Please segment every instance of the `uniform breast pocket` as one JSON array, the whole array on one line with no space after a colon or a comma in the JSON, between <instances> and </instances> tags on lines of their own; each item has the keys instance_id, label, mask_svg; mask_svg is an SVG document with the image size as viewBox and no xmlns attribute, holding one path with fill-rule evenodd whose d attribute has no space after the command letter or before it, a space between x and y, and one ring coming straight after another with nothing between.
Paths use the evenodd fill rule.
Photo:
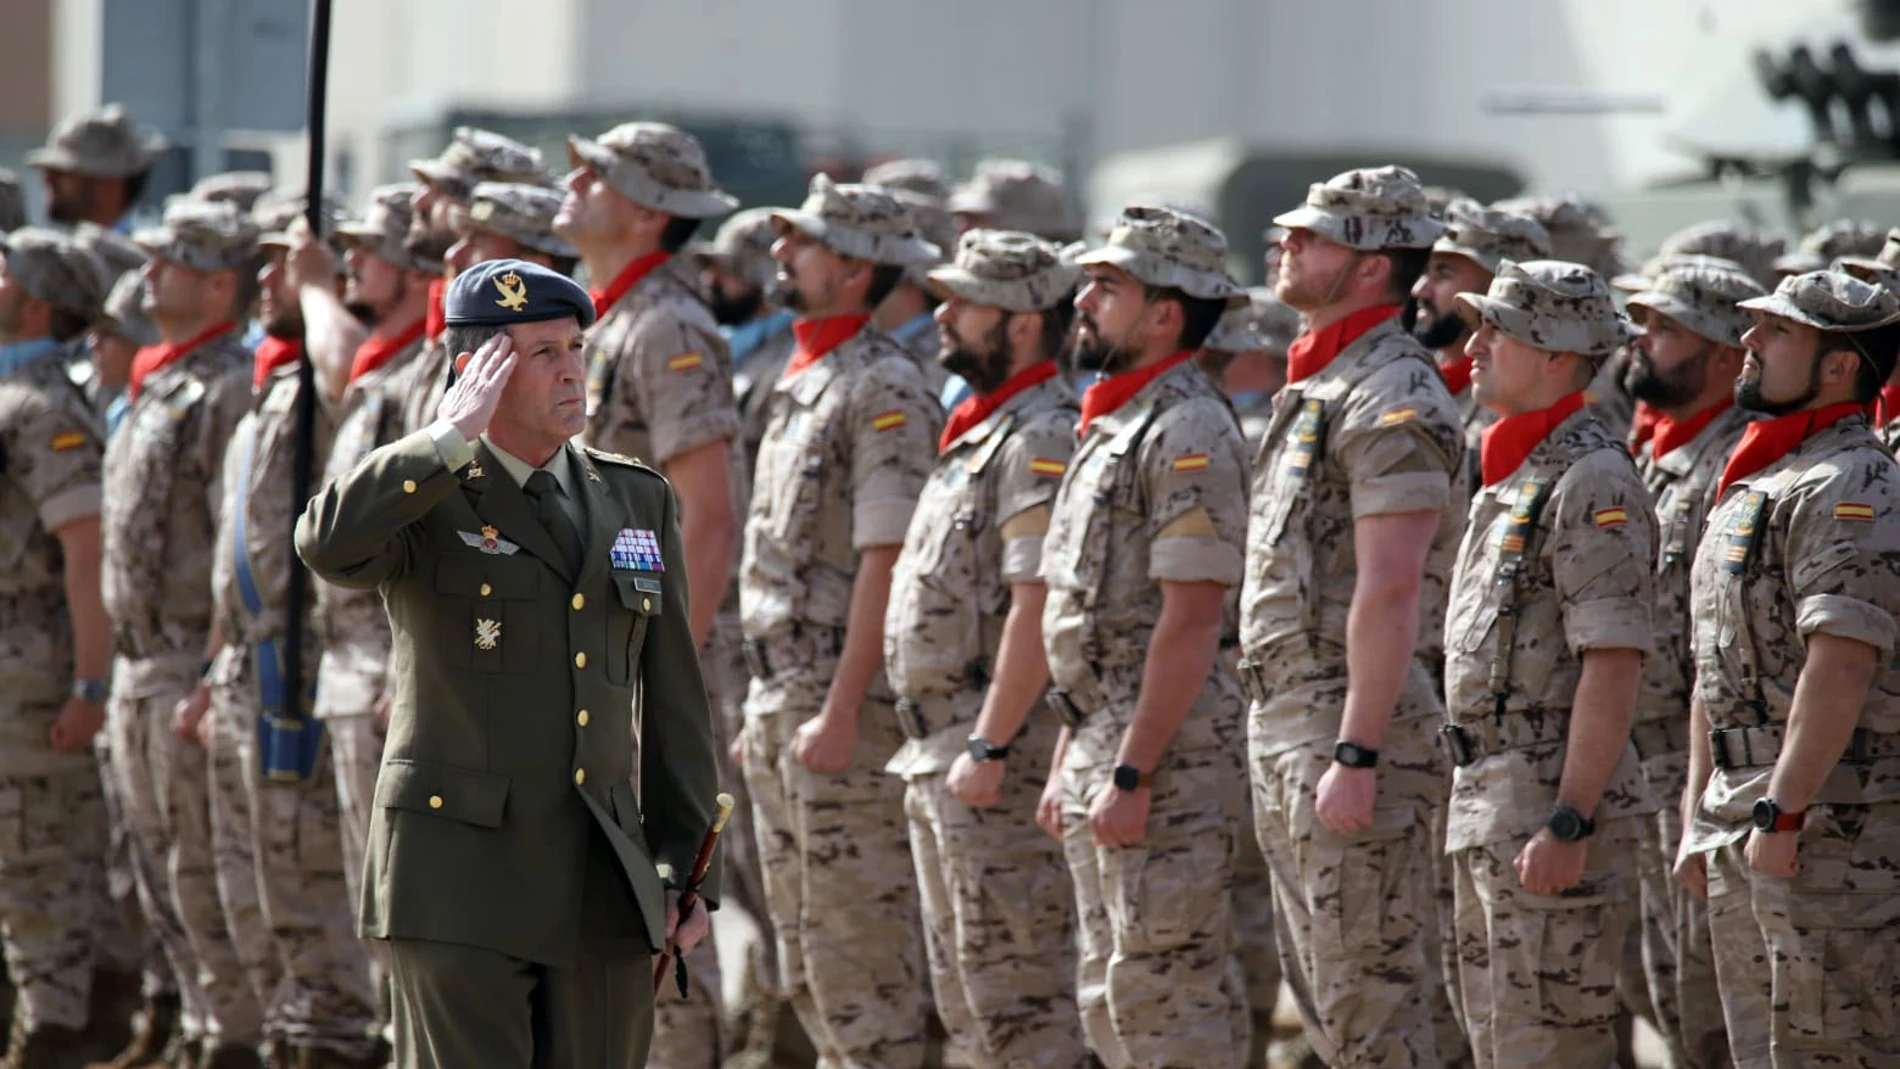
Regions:
<instances>
[{"instance_id":1,"label":"uniform breast pocket","mask_svg":"<svg viewBox=\"0 0 1900 1069\"><path fill-rule=\"evenodd\" d=\"M525 673L534 667L540 643L533 621L534 604L540 589L540 565L528 558L462 554L440 557L435 574L438 621L438 650L451 666L482 672L505 674Z\"/></svg>"},{"instance_id":2,"label":"uniform breast pocket","mask_svg":"<svg viewBox=\"0 0 1900 1069\"><path fill-rule=\"evenodd\" d=\"M607 625L608 677L611 684L624 685L631 681L651 619L661 608L661 582L658 573L633 572L613 575L617 603L606 607Z\"/></svg>"}]
</instances>

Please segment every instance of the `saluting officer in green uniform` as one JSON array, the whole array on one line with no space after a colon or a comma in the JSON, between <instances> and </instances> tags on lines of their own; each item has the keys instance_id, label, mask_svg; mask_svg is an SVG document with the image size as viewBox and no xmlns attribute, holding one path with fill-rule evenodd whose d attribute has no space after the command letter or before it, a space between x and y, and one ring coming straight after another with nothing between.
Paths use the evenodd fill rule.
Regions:
<instances>
[{"instance_id":1,"label":"saluting officer in green uniform","mask_svg":"<svg viewBox=\"0 0 1900 1069\"><path fill-rule=\"evenodd\" d=\"M393 624L397 680L360 905L361 934L390 941L398 1066L623 1069L644 1064L652 1020L651 956L669 940L688 951L710 928L703 907L678 920L676 895L712 819L716 780L708 704L690 631L676 498L658 473L626 458L569 444L585 421L582 331L595 318L589 295L566 277L521 260L495 260L457 276L444 301L450 351L472 354L430 426L378 449L313 500L297 527L297 549L315 572L337 585L381 588ZM643 799L632 790L632 708L637 690L645 713L638 748ZM716 904L716 877L702 891Z\"/></svg>"}]
</instances>

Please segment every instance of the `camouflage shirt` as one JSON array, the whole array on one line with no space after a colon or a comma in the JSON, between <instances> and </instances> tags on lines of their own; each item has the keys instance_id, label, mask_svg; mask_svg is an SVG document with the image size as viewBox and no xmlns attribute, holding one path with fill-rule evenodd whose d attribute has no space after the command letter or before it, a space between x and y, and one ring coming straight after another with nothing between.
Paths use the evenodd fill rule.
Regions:
<instances>
[{"instance_id":1,"label":"camouflage shirt","mask_svg":"<svg viewBox=\"0 0 1900 1069\"><path fill-rule=\"evenodd\" d=\"M454 354L450 354L440 338L429 340L425 338L418 353L404 361L402 374L389 382L387 392L389 400L396 405L400 422L400 434L414 433L427 427L436 419L438 408L448 389L448 376Z\"/></svg>"},{"instance_id":2,"label":"camouflage shirt","mask_svg":"<svg viewBox=\"0 0 1900 1069\"><path fill-rule=\"evenodd\" d=\"M966 731L980 711L1011 600L1011 585L1038 579L1051 504L1075 446L1076 407L1072 390L1058 377L1035 385L1011 398L942 453L920 497L894 572L885 628L885 661L893 691L898 697L924 700L929 733L959 728L948 754L960 751Z\"/></svg>"},{"instance_id":3,"label":"camouflage shirt","mask_svg":"<svg viewBox=\"0 0 1900 1069\"><path fill-rule=\"evenodd\" d=\"M744 542L739 580L744 633L754 640L783 638L802 628L845 630L860 549L901 544L929 471L943 417L941 406L927 391L915 364L888 336L868 326L816 362L774 384L766 434L760 448Z\"/></svg>"},{"instance_id":4,"label":"camouflage shirt","mask_svg":"<svg viewBox=\"0 0 1900 1069\"><path fill-rule=\"evenodd\" d=\"M229 332L149 376L106 446L103 524L103 597L114 627L116 653L133 661L156 657L184 658L194 665L202 658L213 615L211 574L215 540L224 494L224 449L252 399L252 359L235 334Z\"/></svg>"},{"instance_id":5,"label":"camouflage shirt","mask_svg":"<svg viewBox=\"0 0 1900 1069\"><path fill-rule=\"evenodd\" d=\"M1649 499L1627 450L1587 409L1564 419L1507 479L1482 489L1474 501L1453 577L1446 633L1448 720L1485 740L1486 755L1454 771L1447 850L1456 850L1529 837L1546 822L1560 783L1582 653L1592 649L1636 649L1647 655L1653 648L1652 614L1657 536ZM1657 804L1640 774L1633 749L1628 744L1593 817L1597 822L1654 811ZM1494 669L1499 669L1506 691L1501 714L1493 690Z\"/></svg>"},{"instance_id":6,"label":"camouflage shirt","mask_svg":"<svg viewBox=\"0 0 1900 1069\"><path fill-rule=\"evenodd\" d=\"M740 414L748 471L755 465L766 428L773 388L796 347L797 341L788 321L784 329L759 343L757 348L736 363L733 375L733 389Z\"/></svg>"},{"instance_id":7,"label":"camouflage shirt","mask_svg":"<svg viewBox=\"0 0 1900 1069\"><path fill-rule=\"evenodd\" d=\"M351 589L320 582L316 586L315 629L323 645L322 684L314 710L320 716L370 713L384 685L392 639L388 617L379 591ZM332 446L316 487L349 473L375 449L405 435L402 389L413 384L412 371L426 344L419 340L378 368L351 382L342 402Z\"/></svg>"},{"instance_id":8,"label":"camouflage shirt","mask_svg":"<svg viewBox=\"0 0 1900 1069\"><path fill-rule=\"evenodd\" d=\"M1428 354L1389 319L1355 341L1312 377L1285 387L1255 464L1246 579L1241 601L1243 650L1264 672L1270 688L1287 639L1300 639L1302 652L1316 647L1345 675L1346 625L1357 577L1353 523L1362 516L1435 511L1439 519L1425 566L1417 657L1436 665L1447 585L1462 524L1463 501L1451 489L1461 483L1462 431L1456 408ZM1337 733L1340 709L1312 709L1298 722L1263 725L1273 742L1296 743Z\"/></svg>"},{"instance_id":9,"label":"camouflage shirt","mask_svg":"<svg viewBox=\"0 0 1900 1069\"><path fill-rule=\"evenodd\" d=\"M1054 682L1087 714L1125 719L1132 714L1150 641L1162 604L1161 582L1216 582L1227 588L1225 620L1231 635L1242 577L1247 530L1247 463L1242 435L1228 404L1202 372L1190 363L1167 370L1118 409L1095 418L1082 439L1058 494L1044 547L1042 575L1049 588L1043 616L1044 645ZM1239 744L1240 701L1216 704L1234 710L1233 723L1191 714L1170 745L1174 753ZM1221 658L1217 657L1208 686L1237 694L1237 685ZM1072 752L1070 765L1113 763L1113 755ZM1106 732L1088 732L1085 736L1113 745Z\"/></svg>"},{"instance_id":10,"label":"camouflage shirt","mask_svg":"<svg viewBox=\"0 0 1900 1069\"><path fill-rule=\"evenodd\" d=\"M1896 614L1900 614L1900 469L1860 416L1851 416L1815 434L1784 457L1729 487L1711 514L1691 572L1697 699L1705 706L1712 731L1757 726L1757 698L1770 725L1785 724L1804 665L1807 637L1818 632L1866 643L1879 651L1879 665L1859 713L1857 727L1886 737L1900 732L1900 671L1894 661ZM1692 850L1706 850L1742 838L1750 828L1750 807L1765 794L1773 763L1714 771L1687 835ZM1854 804L1900 799L1900 757L1888 756L1865 762L1844 761L1836 766L1813 801Z\"/></svg>"}]
</instances>

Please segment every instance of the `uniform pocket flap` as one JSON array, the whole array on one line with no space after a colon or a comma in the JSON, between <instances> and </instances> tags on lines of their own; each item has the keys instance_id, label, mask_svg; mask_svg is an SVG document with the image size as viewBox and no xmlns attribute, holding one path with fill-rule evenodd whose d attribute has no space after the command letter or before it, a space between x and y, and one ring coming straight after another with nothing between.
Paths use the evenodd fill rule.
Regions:
<instances>
[{"instance_id":1,"label":"uniform pocket flap","mask_svg":"<svg viewBox=\"0 0 1900 1069\"><path fill-rule=\"evenodd\" d=\"M652 615L660 610L662 589L659 573L641 572L616 572L612 578L622 605L632 611L646 615Z\"/></svg>"},{"instance_id":2,"label":"uniform pocket flap","mask_svg":"<svg viewBox=\"0 0 1900 1069\"><path fill-rule=\"evenodd\" d=\"M532 599L538 592L539 565L532 559L516 559L495 555L467 553L447 553L438 558L435 575L436 591L468 597L496 597L506 599Z\"/></svg>"},{"instance_id":3,"label":"uniform pocket flap","mask_svg":"<svg viewBox=\"0 0 1900 1069\"><path fill-rule=\"evenodd\" d=\"M376 806L428 813L488 828L498 828L502 825L511 778L503 775L430 762L391 759L385 761L379 776L376 793Z\"/></svg>"}]
</instances>

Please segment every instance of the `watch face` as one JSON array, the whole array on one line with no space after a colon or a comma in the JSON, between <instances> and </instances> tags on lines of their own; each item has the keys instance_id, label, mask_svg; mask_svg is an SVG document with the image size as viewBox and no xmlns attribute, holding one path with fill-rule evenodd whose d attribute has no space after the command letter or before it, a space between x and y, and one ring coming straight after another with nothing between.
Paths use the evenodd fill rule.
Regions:
<instances>
[{"instance_id":1,"label":"watch face","mask_svg":"<svg viewBox=\"0 0 1900 1069\"><path fill-rule=\"evenodd\" d=\"M1752 807L1752 823L1757 829L1767 832L1773 832L1778 814L1778 810L1774 803L1767 798L1757 800Z\"/></svg>"},{"instance_id":2,"label":"watch face","mask_svg":"<svg viewBox=\"0 0 1900 1069\"><path fill-rule=\"evenodd\" d=\"M973 760L980 762L990 759L990 747L986 741L978 737L972 737L967 740L968 753Z\"/></svg>"},{"instance_id":3,"label":"watch face","mask_svg":"<svg viewBox=\"0 0 1900 1069\"><path fill-rule=\"evenodd\" d=\"M1138 789L1140 785L1140 771L1131 766L1127 765L1117 765L1113 772L1112 782L1117 789L1125 791L1132 791Z\"/></svg>"},{"instance_id":4,"label":"watch face","mask_svg":"<svg viewBox=\"0 0 1900 1069\"><path fill-rule=\"evenodd\" d=\"M1582 832L1581 816L1573 810L1562 808L1554 810L1549 821L1549 826L1554 834L1560 841L1571 842L1581 838Z\"/></svg>"}]
</instances>

